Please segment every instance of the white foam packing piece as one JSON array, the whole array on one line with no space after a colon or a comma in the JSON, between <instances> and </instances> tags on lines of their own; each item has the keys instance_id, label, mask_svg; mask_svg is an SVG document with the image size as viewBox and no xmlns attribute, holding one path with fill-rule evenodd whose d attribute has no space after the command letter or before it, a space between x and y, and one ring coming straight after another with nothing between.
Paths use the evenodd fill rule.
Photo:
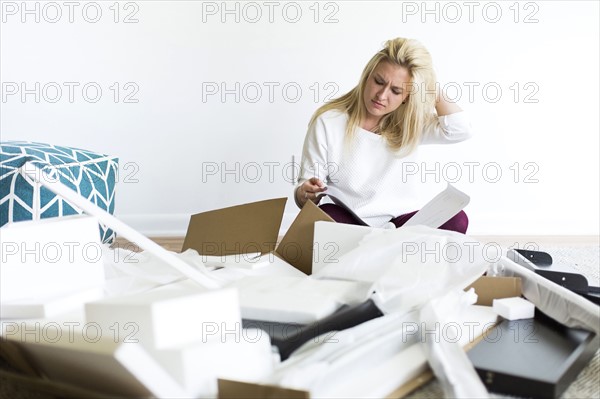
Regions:
<instances>
[{"instance_id":1,"label":"white foam packing piece","mask_svg":"<svg viewBox=\"0 0 600 399\"><path fill-rule=\"evenodd\" d=\"M83 291L78 290L71 293L58 295L53 295L31 299L24 299L0 304L0 314L3 319L8 319L23 318L28 319L47 318L52 317L76 310L83 310L83 307L86 302L98 300L104 297L104 291L100 288L93 288Z\"/></svg>"},{"instance_id":2,"label":"white foam packing piece","mask_svg":"<svg viewBox=\"0 0 600 399\"><path fill-rule=\"evenodd\" d=\"M86 323L98 323L102 330L117 335L118 339L138 340L148 348L159 349L173 348L201 340L205 332L214 330L216 325L220 332L239 328L241 321L238 294L235 289L224 289L201 292L173 287L163 287L132 295L110 298L88 303L85 307Z\"/></svg>"},{"instance_id":3,"label":"white foam packing piece","mask_svg":"<svg viewBox=\"0 0 600 399\"><path fill-rule=\"evenodd\" d=\"M255 277L247 277L233 284L239 289L242 314L245 319L261 320L274 322L307 324L328 316L344 304L355 304L366 300L371 292L370 284L350 281L322 280L304 277L284 276L273 276L269 278Z\"/></svg>"},{"instance_id":4,"label":"white foam packing piece","mask_svg":"<svg viewBox=\"0 0 600 399\"><path fill-rule=\"evenodd\" d=\"M0 300L4 305L12 301L27 300L31 304L37 297L42 304L45 297L55 297L64 294L73 294L74 290L86 291L104 286L104 270L98 225L98 220L93 217L76 215L72 216L34 221L17 222L2 227L0 234L0 244L2 255L2 266L0 270Z\"/></svg>"},{"instance_id":5,"label":"white foam packing piece","mask_svg":"<svg viewBox=\"0 0 600 399\"><path fill-rule=\"evenodd\" d=\"M318 297L293 298L279 293L270 293L256 295L250 294L243 296L242 313L245 319L258 320L285 323L294 323L307 324L328 316L337 310L340 306L334 301L324 301Z\"/></svg>"},{"instance_id":6,"label":"white foam packing piece","mask_svg":"<svg viewBox=\"0 0 600 399\"><path fill-rule=\"evenodd\" d=\"M510 297L512 298L493 299L493 310L502 317L508 320L530 319L529 318L534 318L535 308L534 304L520 297Z\"/></svg>"},{"instance_id":7,"label":"white foam packing piece","mask_svg":"<svg viewBox=\"0 0 600 399\"><path fill-rule=\"evenodd\" d=\"M214 397L217 393L217 379L221 378L247 382L256 382L270 374L273 369L274 363L269 336L265 331L258 329L242 329L241 324L236 331L230 331L220 341L208 340L178 348L149 352L157 360L186 391L191 397Z\"/></svg>"}]
</instances>

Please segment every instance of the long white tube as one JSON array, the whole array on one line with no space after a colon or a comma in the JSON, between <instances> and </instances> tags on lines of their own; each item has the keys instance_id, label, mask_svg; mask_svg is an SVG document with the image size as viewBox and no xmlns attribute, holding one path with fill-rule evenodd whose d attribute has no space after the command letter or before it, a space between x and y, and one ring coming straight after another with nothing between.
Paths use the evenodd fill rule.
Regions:
<instances>
[{"instance_id":1,"label":"long white tube","mask_svg":"<svg viewBox=\"0 0 600 399\"><path fill-rule=\"evenodd\" d=\"M47 188L53 192L79 208L86 213L95 217L103 224L107 226L130 241L136 243L141 248L151 253L179 272L193 281L206 288L211 289L220 288L219 284L207 274L195 269L179 258L123 222L85 198L64 184L58 178L53 178L39 168L34 163L27 162L23 168L25 174L31 179Z\"/></svg>"}]
</instances>

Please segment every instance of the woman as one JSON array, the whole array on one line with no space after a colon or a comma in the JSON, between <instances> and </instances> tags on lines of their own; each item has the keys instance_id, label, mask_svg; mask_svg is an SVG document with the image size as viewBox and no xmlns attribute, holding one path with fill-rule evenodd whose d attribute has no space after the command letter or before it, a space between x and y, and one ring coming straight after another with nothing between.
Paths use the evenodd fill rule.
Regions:
<instances>
[{"instance_id":1,"label":"woman","mask_svg":"<svg viewBox=\"0 0 600 399\"><path fill-rule=\"evenodd\" d=\"M411 39L397 38L386 42L385 47L373 56L364 69L358 85L348 93L321 106L312 117L304 144L300 175L295 190L295 201L300 208L309 200L319 204L325 190L341 200L370 226L381 227L392 224L396 227L402 226L415 212L403 213L403 196L407 195L402 183L403 161L421 143L452 143L466 140L471 134L470 123L465 113L456 104L448 102L438 91L430 54L420 43ZM337 204L323 202L321 208L338 222L357 224L355 217ZM462 211L439 228L466 233L468 218Z\"/></svg>"}]
</instances>

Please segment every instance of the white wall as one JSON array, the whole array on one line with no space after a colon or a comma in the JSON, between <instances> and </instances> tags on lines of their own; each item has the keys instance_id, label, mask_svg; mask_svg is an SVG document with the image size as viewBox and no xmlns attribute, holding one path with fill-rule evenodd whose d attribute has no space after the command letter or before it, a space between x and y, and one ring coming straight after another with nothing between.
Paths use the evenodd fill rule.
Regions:
<instances>
[{"instance_id":1,"label":"white wall","mask_svg":"<svg viewBox=\"0 0 600 399\"><path fill-rule=\"evenodd\" d=\"M0 34L0 79L3 83L0 116L1 140L31 140L86 148L120 157L121 173L117 194L117 216L149 235L182 235L191 213L267 198L289 196L286 221L297 212L291 196L291 158L300 154L307 123L313 111L331 94L340 95L355 85L365 63L386 39L399 36L418 38L431 50L441 84L472 114L478 133L474 139L457 145L422 147L418 175L424 182L417 202L423 203L444 187L443 176L452 179L460 172L456 186L472 196L468 209L472 234L599 234L599 7L596 1L474 2L240 2L152 1L116 2L27 2L28 14L21 2L2 1L2 22ZM97 102L91 102L96 93L90 88L85 98L82 87L88 83L103 90ZM32 93L22 96L21 84L35 91L35 82L39 82L39 104ZM209 175L214 167L234 170L239 162L239 173ZM224 97L207 91L223 84L232 91ZM419 174L438 165L440 177ZM68 81L78 85L69 100ZM63 87L62 96L55 103L57 85ZM115 102L116 83L121 97ZM123 23L126 16L138 22ZM98 9L103 14L93 23ZM498 170L503 175L493 183Z\"/></svg>"}]
</instances>

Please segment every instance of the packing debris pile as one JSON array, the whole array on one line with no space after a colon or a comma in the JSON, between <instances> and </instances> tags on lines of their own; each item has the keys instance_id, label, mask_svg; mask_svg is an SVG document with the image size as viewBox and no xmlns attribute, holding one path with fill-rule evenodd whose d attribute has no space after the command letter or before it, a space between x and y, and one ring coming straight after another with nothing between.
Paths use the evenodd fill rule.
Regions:
<instances>
[{"instance_id":1,"label":"packing debris pile","mask_svg":"<svg viewBox=\"0 0 600 399\"><path fill-rule=\"evenodd\" d=\"M488 272L487 286L503 279L499 275L518 277L523 281L522 294L540 310L565 325L599 333L598 307L503 257L492 263L474 248L477 243L468 236L418 225L394 230L336 224L309 201L277 248L273 249L286 200L271 200L192 216L182 253L171 253L151 244L142 252L108 248L96 239L99 221L136 242L146 239L85 203L87 215L9 225L2 229L2 354L10 364L53 381L104 394L164 397L234 397L241 392L302 392L307 397L379 397L404 394L429 367L438 378L447 397L488 397L488 393L463 348L482 336L499 318L492 307L477 305L477 292L467 288ZM239 220L239 213L255 218L245 232L227 225ZM253 254L227 252L231 248L247 248L251 242L273 243L269 248L259 245ZM31 262L31 247L46 248L45 261ZM198 253L208 243L215 243L208 252ZM495 297L521 295L513 290ZM368 315L352 312L370 308ZM348 322L342 315L361 319Z\"/></svg>"}]
</instances>

